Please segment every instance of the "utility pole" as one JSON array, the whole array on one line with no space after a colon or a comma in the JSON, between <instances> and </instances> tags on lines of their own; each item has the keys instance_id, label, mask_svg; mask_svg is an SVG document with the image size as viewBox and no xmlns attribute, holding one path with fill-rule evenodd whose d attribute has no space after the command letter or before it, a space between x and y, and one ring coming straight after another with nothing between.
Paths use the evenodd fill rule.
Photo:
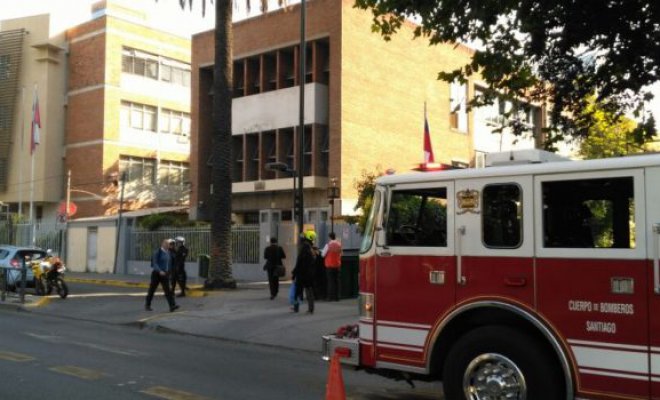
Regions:
<instances>
[{"instance_id":1,"label":"utility pole","mask_svg":"<svg viewBox=\"0 0 660 400\"><path fill-rule=\"evenodd\" d=\"M298 222L298 227L297 234L299 239L303 232L304 218L303 182L305 171L304 165L305 137L304 112L305 114L304 100L305 85L306 79L306 37L305 33L306 15L306 0L301 0L300 5L300 43L299 72L300 97L299 112L299 133L298 148L299 152L298 165L298 180L297 207L296 211Z\"/></svg>"},{"instance_id":2,"label":"utility pole","mask_svg":"<svg viewBox=\"0 0 660 400\"><path fill-rule=\"evenodd\" d=\"M68 254L67 248L68 246L68 231L69 213L70 207L71 185L71 170L69 169L67 173L66 195L65 206L65 215L64 219L65 223L64 238L64 245L62 250L63 254L63 257L66 261Z\"/></svg>"},{"instance_id":3,"label":"utility pole","mask_svg":"<svg viewBox=\"0 0 660 400\"><path fill-rule=\"evenodd\" d=\"M124 192L126 177L126 172L122 172L120 178L119 182L115 181L117 185L121 184L120 193L120 200L118 212L117 223L117 228L115 252L115 258L114 262L113 273L115 274L117 273L118 265L119 245L121 236L122 216L124 196Z\"/></svg>"}]
</instances>

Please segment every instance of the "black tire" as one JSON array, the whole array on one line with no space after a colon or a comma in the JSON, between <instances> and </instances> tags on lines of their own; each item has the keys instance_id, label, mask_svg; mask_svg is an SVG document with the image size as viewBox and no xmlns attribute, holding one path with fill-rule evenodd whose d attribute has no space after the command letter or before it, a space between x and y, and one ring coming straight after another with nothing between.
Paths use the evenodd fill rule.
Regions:
<instances>
[{"instance_id":1,"label":"black tire","mask_svg":"<svg viewBox=\"0 0 660 400\"><path fill-rule=\"evenodd\" d=\"M67 284L66 284L62 278L56 278L57 294L63 299L64 299L68 296L69 292Z\"/></svg>"},{"instance_id":2,"label":"black tire","mask_svg":"<svg viewBox=\"0 0 660 400\"><path fill-rule=\"evenodd\" d=\"M45 287L43 281L40 279L35 277L34 279L34 283L35 291L36 295L40 296L44 296L46 293Z\"/></svg>"},{"instance_id":3,"label":"black tire","mask_svg":"<svg viewBox=\"0 0 660 400\"><path fill-rule=\"evenodd\" d=\"M444 364L443 383L445 398L449 400L467 399L472 400L487 399L538 400L562 400L566 399L564 378L556 359L542 343L532 337L517 330L502 326L484 326L469 332L457 341L448 354Z\"/></svg>"}]
</instances>

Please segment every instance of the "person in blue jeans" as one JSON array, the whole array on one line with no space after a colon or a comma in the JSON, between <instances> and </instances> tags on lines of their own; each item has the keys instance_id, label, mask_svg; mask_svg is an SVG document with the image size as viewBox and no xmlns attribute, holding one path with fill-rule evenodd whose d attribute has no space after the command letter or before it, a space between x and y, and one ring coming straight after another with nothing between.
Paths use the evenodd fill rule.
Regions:
<instances>
[{"instance_id":1,"label":"person in blue jeans","mask_svg":"<svg viewBox=\"0 0 660 400\"><path fill-rule=\"evenodd\" d=\"M170 289L169 276L172 269L172 260L169 249L170 239L164 239L161 244L161 247L157 250L152 257L151 264L152 271L150 284L146 298L145 311L152 311L151 304L156 290L159 284L162 286L164 293L169 305L170 311L171 313L180 307L175 304L174 298Z\"/></svg>"}]
</instances>

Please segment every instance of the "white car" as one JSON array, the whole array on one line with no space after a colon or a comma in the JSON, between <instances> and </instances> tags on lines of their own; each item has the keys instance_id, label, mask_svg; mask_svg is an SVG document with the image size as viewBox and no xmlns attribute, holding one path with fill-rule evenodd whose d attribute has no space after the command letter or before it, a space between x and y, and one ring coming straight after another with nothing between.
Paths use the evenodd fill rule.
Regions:
<instances>
[{"instance_id":1,"label":"white car","mask_svg":"<svg viewBox=\"0 0 660 400\"><path fill-rule=\"evenodd\" d=\"M21 270L24 260L36 260L46 258L46 251L42 249L34 247L26 247L7 245L0 245L0 272L6 272L7 284L9 288L16 288L20 285L21 277ZM34 278L32 270L29 265L26 265L26 286L34 287Z\"/></svg>"}]
</instances>

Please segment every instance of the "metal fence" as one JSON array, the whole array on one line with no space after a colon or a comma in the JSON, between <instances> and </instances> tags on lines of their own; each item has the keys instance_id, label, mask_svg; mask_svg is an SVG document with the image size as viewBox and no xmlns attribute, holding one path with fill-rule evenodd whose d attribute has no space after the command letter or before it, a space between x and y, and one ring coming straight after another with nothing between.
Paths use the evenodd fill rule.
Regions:
<instances>
[{"instance_id":1,"label":"metal fence","mask_svg":"<svg viewBox=\"0 0 660 400\"><path fill-rule=\"evenodd\" d=\"M128 238L129 248L128 259L135 261L149 261L155 249L159 247L163 239L181 236L185 238L186 246L189 250L188 260L195 261L201 254L210 254L211 240L210 227L182 228L168 227L154 231L150 231L137 228L128 231ZM240 225L232 227L231 237L232 249L232 264L258 264L260 260L259 239L259 225Z\"/></svg>"},{"instance_id":2,"label":"metal fence","mask_svg":"<svg viewBox=\"0 0 660 400\"><path fill-rule=\"evenodd\" d=\"M12 224L3 220L0 224L0 244L8 244L20 246L32 246L33 244L38 247L46 249L51 249L58 254L63 254L63 250L65 233L64 225L55 223L44 223L38 222L34 224L28 223ZM32 239L34 236L34 244Z\"/></svg>"}]
</instances>

